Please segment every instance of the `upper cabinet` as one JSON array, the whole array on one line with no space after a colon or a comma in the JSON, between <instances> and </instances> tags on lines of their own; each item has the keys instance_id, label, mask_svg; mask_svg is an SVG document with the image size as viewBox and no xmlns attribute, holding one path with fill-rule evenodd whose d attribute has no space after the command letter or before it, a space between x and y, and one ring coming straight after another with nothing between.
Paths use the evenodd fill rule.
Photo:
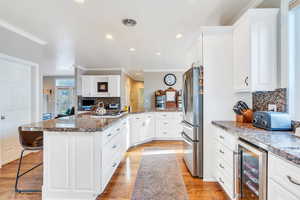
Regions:
<instances>
[{"instance_id":1,"label":"upper cabinet","mask_svg":"<svg viewBox=\"0 0 300 200\"><path fill-rule=\"evenodd\" d=\"M193 63L201 65L203 65L202 45L202 35L189 49L187 52L186 57L186 65L189 67L191 67Z\"/></svg>"},{"instance_id":2,"label":"upper cabinet","mask_svg":"<svg viewBox=\"0 0 300 200\"><path fill-rule=\"evenodd\" d=\"M120 97L120 75L99 76L82 75L82 96L85 97Z\"/></svg>"},{"instance_id":3,"label":"upper cabinet","mask_svg":"<svg viewBox=\"0 0 300 200\"><path fill-rule=\"evenodd\" d=\"M235 92L271 91L276 89L278 85L277 76L278 38L277 34L278 30L278 17L279 9L249 9L234 25L233 38L234 83Z\"/></svg>"}]
</instances>

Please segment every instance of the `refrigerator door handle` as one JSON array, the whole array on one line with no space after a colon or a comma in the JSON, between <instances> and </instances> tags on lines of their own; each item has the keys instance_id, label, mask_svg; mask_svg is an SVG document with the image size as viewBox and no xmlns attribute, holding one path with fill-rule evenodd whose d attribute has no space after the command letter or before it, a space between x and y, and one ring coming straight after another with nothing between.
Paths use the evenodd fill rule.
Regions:
<instances>
[{"instance_id":1,"label":"refrigerator door handle","mask_svg":"<svg viewBox=\"0 0 300 200\"><path fill-rule=\"evenodd\" d=\"M189 144L189 145L193 145L193 143L194 141L187 136L186 135L184 132L181 132L181 135L185 142Z\"/></svg>"}]
</instances>

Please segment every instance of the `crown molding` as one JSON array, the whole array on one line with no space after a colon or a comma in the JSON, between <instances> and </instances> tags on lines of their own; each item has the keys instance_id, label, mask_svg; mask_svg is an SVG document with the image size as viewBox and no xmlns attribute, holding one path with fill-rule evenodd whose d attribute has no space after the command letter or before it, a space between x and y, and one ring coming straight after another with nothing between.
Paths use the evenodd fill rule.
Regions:
<instances>
[{"instance_id":1,"label":"crown molding","mask_svg":"<svg viewBox=\"0 0 300 200\"><path fill-rule=\"evenodd\" d=\"M146 69L142 71L146 72L183 72L187 70L185 69Z\"/></svg>"},{"instance_id":2,"label":"crown molding","mask_svg":"<svg viewBox=\"0 0 300 200\"><path fill-rule=\"evenodd\" d=\"M11 24L4 20L0 19L0 26L19 35L24 37L32 41L41 45L46 45L47 43L47 42L28 32L26 32L26 31Z\"/></svg>"}]
</instances>

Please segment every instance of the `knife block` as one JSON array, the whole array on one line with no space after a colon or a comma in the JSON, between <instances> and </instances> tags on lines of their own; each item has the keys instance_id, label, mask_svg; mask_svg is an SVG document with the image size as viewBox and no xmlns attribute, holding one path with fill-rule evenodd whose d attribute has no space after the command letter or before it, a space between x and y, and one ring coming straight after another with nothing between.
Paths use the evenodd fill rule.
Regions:
<instances>
[{"instance_id":1,"label":"knife block","mask_svg":"<svg viewBox=\"0 0 300 200\"><path fill-rule=\"evenodd\" d=\"M244 115L236 115L236 122L243 123L252 123L253 119L253 111L250 109L249 109L242 114Z\"/></svg>"}]
</instances>

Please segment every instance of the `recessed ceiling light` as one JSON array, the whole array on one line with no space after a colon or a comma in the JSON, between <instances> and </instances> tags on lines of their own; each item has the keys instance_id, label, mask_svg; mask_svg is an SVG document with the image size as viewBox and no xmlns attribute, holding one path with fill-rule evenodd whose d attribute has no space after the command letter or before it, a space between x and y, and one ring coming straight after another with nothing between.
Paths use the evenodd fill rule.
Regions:
<instances>
[{"instance_id":1,"label":"recessed ceiling light","mask_svg":"<svg viewBox=\"0 0 300 200\"><path fill-rule=\"evenodd\" d=\"M160 56L162 54L159 52L157 52L156 55Z\"/></svg>"},{"instance_id":2,"label":"recessed ceiling light","mask_svg":"<svg viewBox=\"0 0 300 200\"><path fill-rule=\"evenodd\" d=\"M137 50L135 48L131 48L130 47L129 51L133 52Z\"/></svg>"},{"instance_id":3,"label":"recessed ceiling light","mask_svg":"<svg viewBox=\"0 0 300 200\"><path fill-rule=\"evenodd\" d=\"M113 40L113 36L111 34L107 34L105 35L106 39L111 40Z\"/></svg>"},{"instance_id":4,"label":"recessed ceiling light","mask_svg":"<svg viewBox=\"0 0 300 200\"><path fill-rule=\"evenodd\" d=\"M176 35L176 39L179 39L183 37L184 36L180 33Z\"/></svg>"},{"instance_id":5,"label":"recessed ceiling light","mask_svg":"<svg viewBox=\"0 0 300 200\"><path fill-rule=\"evenodd\" d=\"M81 4L85 3L85 0L74 0L75 2Z\"/></svg>"}]
</instances>

